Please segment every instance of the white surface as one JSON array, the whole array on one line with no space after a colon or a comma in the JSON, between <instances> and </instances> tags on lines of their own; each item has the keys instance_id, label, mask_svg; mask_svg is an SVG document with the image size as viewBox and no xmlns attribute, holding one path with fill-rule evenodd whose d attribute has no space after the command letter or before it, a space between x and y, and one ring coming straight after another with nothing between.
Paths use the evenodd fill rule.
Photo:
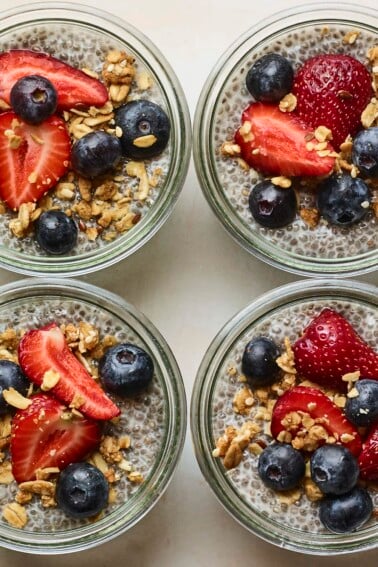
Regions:
<instances>
[{"instance_id":1,"label":"white surface","mask_svg":"<svg viewBox=\"0 0 378 567\"><path fill-rule=\"evenodd\" d=\"M240 249L218 223L203 198L192 165L185 186L174 212L162 229L142 250L116 266L84 278L91 283L99 285L119 294L142 310L156 325L170 344L181 368L189 400L197 368L208 345L221 326L237 311L263 292L298 278L269 267ZM148 517L127 533L110 543L83 553L51 558L28 556L28 567L64 567L103 567L123 565L139 567L198 567L252 565L256 567L267 567L278 563L281 567L314 565L322 567L354 567L356 560L368 567L377 567L377 552L334 558L313 558L279 549L258 539L241 527L224 511L203 479L196 463L188 433L185 449L176 474L166 493ZM162 51L175 70L186 93L192 115L202 85L214 64L231 42L260 19L297 3L292 0L272 0L268 2L254 2L250 0L157 0L116 1L83 0L83 4L107 9L142 30ZM0 549L0 567L23 567L25 555ZM1 0L0 7L4 9L24 4L24 0ZM16 280L18 276L0 271L0 283ZM377 273L359 278L365 282L377 283ZM364 0L365 5L376 7L376 0Z\"/></svg>"}]
</instances>

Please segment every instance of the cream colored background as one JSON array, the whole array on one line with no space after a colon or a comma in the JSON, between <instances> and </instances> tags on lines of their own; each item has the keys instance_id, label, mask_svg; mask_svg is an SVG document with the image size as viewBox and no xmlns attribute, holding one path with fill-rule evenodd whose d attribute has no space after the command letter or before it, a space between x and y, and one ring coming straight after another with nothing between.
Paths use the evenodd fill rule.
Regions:
<instances>
[{"instance_id":1,"label":"cream colored background","mask_svg":"<svg viewBox=\"0 0 378 567\"><path fill-rule=\"evenodd\" d=\"M196 371L205 350L220 327L236 312L260 294L276 286L299 278L269 267L239 248L219 224L202 196L192 165L185 186L173 214L155 237L137 253L116 266L84 278L89 282L106 288L121 295L140 309L154 322L170 344L181 368L189 400ZM251 535L224 511L203 479L195 460L188 431L184 453L174 478L165 494L149 515L130 531L112 542L80 554L52 558L31 556L0 549L0 567L22 567L27 559L28 567L109 567L230 567L248 565L259 567L282 566L355 567L356 561L362 562L365 567L376 567L378 552L334 558L311 558L274 547ZM247 0L112 0L82 0L83 4L108 10L142 30L162 51L175 70L186 93L192 117L201 87L211 69L226 48L243 32L260 19L302 1L284 0L259 1ZM1 0L0 7L5 9L24 4L26 0ZM20 278L0 270L0 284ZM365 282L378 283L377 273L361 277ZM365 5L376 7L376 0L364 0Z\"/></svg>"}]
</instances>

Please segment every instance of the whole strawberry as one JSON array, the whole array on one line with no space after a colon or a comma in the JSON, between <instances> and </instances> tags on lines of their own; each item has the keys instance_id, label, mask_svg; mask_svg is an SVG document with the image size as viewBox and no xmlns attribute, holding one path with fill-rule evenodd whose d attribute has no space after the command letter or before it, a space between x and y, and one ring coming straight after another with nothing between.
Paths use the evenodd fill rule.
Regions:
<instances>
[{"instance_id":1,"label":"whole strawberry","mask_svg":"<svg viewBox=\"0 0 378 567\"><path fill-rule=\"evenodd\" d=\"M298 71L294 79L293 92L297 98L296 112L305 123L314 128L325 126L332 131L332 145L337 150L348 135L353 136L361 127L361 114L372 97L371 77L369 72L365 66L357 60L347 55L337 54L326 54L313 57L306 61Z\"/></svg>"},{"instance_id":2,"label":"whole strawberry","mask_svg":"<svg viewBox=\"0 0 378 567\"><path fill-rule=\"evenodd\" d=\"M348 321L340 314L330 308L326 308L312 321L305 330L303 336L296 341L293 347L296 368L299 376L320 384L328 388L334 388L340 390L345 390L346 382L342 380L342 376L358 370L365 378L378 379L378 354L368 345L359 336Z\"/></svg>"}]
</instances>

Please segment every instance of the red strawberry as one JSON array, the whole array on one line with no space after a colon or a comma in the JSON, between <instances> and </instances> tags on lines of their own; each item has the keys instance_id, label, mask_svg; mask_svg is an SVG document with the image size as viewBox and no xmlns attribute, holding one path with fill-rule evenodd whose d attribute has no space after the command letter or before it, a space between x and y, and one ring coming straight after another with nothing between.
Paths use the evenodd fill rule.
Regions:
<instances>
[{"instance_id":1,"label":"red strawberry","mask_svg":"<svg viewBox=\"0 0 378 567\"><path fill-rule=\"evenodd\" d=\"M334 148L338 149L349 133L352 137L361 126L361 114L372 96L372 80L369 72L365 66L357 60L347 55L335 54L318 55L307 60L297 73L294 81L293 92L297 98L297 106L295 112L310 126L314 128L325 126L332 131Z\"/></svg>"},{"instance_id":2,"label":"red strawberry","mask_svg":"<svg viewBox=\"0 0 378 567\"><path fill-rule=\"evenodd\" d=\"M29 75L38 75L49 79L56 89L58 96L58 109L69 109L81 105L102 107L108 99L108 91L100 81L89 76L83 72L47 54L28 50L10 50L0 54L0 98L10 103L10 91L19 78Z\"/></svg>"},{"instance_id":3,"label":"red strawberry","mask_svg":"<svg viewBox=\"0 0 378 567\"><path fill-rule=\"evenodd\" d=\"M258 102L251 104L242 114L242 125L236 133L235 140L241 149L241 156L251 167L267 175L302 176L319 176L329 174L333 168L335 159L329 156L321 156L314 150L308 150L306 144L312 132L296 115L281 112L277 106ZM328 144L327 148L332 152L332 147Z\"/></svg>"},{"instance_id":4,"label":"red strawberry","mask_svg":"<svg viewBox=\"0 0 378 567\"><path fill-rule=\"evenodd\" d=\"M378 481L378 422L372 429L362 447L362 450L359 456L360 476L363 480L373 480Z\"/></svg>"},{"instance_id":5,"label":"red strawberry","mask_svg":"<svg viewBox=\"0 0 378 567\"><path fill-rule=\"evenodd\" d=\"M347 447L357 457L361 450L361 439L357 430L347 419L339 407L338 407L321 391L316 388L297 386L286 391L277 401L273 409L271 424L271 431L274 438L278 438L279 433L286 429L295 437L299 430L306 425L296 424L289 426L282 420L291 413L303 412L309 415L313 420L320 419L319 424L326 430L328 434Z\"/></svg>"},{"instance_id":6,"label":"red strawberry","mask_svg":"<svg viewBox=\"0 0 378 567\"><path fill-rule=\"evenodd\" d=\"M0 113L0 197L13 209L18 209L21 204L37 200L47 191L56 184L58 180L67 170L69 163L71 146L69 135L63 120L56 116L52 116L39 125L30 125L23 122L12 112Z\"/></svg>"},{"instance_id":7,"label":"red strawberry","mask_svg":"<svg viewBox=\"0 0 378 567\"><path fill-rule=\"evenodd\" d=\"M50 390L54 395L68 405L74 406L83 414L94 419L109 420L119 415L120 411L86 370L69 348L62 332L56 324L52 323L43 328L27 332L19 343L19 363L27 377L36 385L41 386L45 373L51 370L59 374L60 378L56 385Z\"/></svg>"},{"instance_id":8,"label":"red strawberry","mask_svg":"<svg viewBox=\"0 0 378 567\"><path fill-rule=\"evenodd\" d=\"M66 407L53 397L45 394L38 394L30 398L32 402L28 409L18 410L12 420L10 449L13 475L18 483L34 479L37 470L49 467L57 467L61 470L73 462L79 461L98 446L101 438L101 429L96 421L86 418L80 418L69 413Z\"/></svg>"},{"instance_id":9,"label":"red strawberry","mask_svg":"<svg viewBox=\"0 0 378 567\"><path fill-rule=\"evenodd\" d=\"M294 343L293 348L296 368L299 376L323 385L328 388L333 388L345 391L346 382L342 381L342 375L359 370L364 378L378 379L378 354L358 336L349 322L342 315L327 307L318 316L314 318L305 330L303 336Z\"/></svg>"}]
</instances>

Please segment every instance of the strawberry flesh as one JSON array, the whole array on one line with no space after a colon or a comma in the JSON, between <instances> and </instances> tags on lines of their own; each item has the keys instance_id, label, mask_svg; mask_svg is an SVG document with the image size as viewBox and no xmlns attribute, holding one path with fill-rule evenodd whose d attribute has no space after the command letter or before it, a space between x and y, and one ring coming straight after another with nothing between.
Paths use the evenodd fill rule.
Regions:
<instances>
[{"instance_id":1,"label":"strawberry flesh","mask_svg":"<svg viewBox=\"0 0 378 567\"><path fill-rule=\"evenodd\" d=\"M53 115L38 125L32 125L24 123L14 112L10 111L0 114L0 198L12 209L18 209L21 204L36 201L53 186L67 170L69 163L71 147L70 138L63 120Z\"/></svg>"},{"instance_id":2,"label":"strawberry flesh","mask_svg":"<svg viewBox=\"0 0 378 567\"><path fill-rule=\"evenodd\" d=\"M245 109L242 115L242 125L235 134L235 142L241 147L241 156L250 166L266 175L301 176L320 176L329 174L334 167L335 157L321 156L313 149L308 149L307 144L313 132L302 120L290 113L284 113L275 105L257 102ZM333 151L332 145L328 144L326 149Z\"/></svg>"},{"instance_id":3,"label":"strawberry flesh","mask_svg":"<svg viewBox=\"0 0 378 567\"><path fill-rule=\"evenodd\" d=\"M362 447L362 450L359 456L360 477L364 480L378 481L378 424L377 422L370 432L367 438Z\"/></svg>"},{"instance_id":4,"label":"strawberry flesh","mask_svg":"<svg viewBox=\"0 0 378 567\"><path fill-rule=\"evenodd\" d=\"M305 123L314 128L325 126L332 131L332 143L337 150L348 135L353 136L361 127L361 114L373 96L370 73L364 65L352 57L340 54L326 54L313 57L306 61L298 71L294 79L293 92L297 99L297 104L295 112Z\"/></svg>"},{"instance_id":5,"label":"strawberry flesh","mask_svg":"<svg viewBox=\"0 0 378 567\"><path fill-rule=\"evenodd\" d=\"M0 98L10 104L10 92L14 84L21 78L28 75L39 75L51 81L57 91L58 99L58 108L62 110L84 105L102 107L108 99L108 93L106 87L98 80L89 76L83 72L45 53L19 49L6 51L0 54Z\"/></svg>"},{"instance_id":6,"label":"strawberry flesh","mask_svg":"<svg viewBox=\"0 0 378 567\"><path fill-rule=\"evenodd\" d=\"M81 460L99 445L101 438L101 429L98 422L85 417L70 416L66 407L52 396L45 394L38 394L31 397L32 404L26 409L18 410L12 420L10 449L13 475L18 483L35 479L37 470L49 467L57 467L61 470L70 464Z\"/></svg>"},{"instance_id":7,"label":"strawberry flesh","mask_svg":"<svg viewBox=\"0 0 378 567\"><path fill-rule=\"evenodd\" d=\"M291 413L303 412L309 415L313 420L320 419L319 423L327 432L331 436L346 447L357 457L361 450L361 438L356 428L347 419L339 407L338 407L322 392L316 388L301 386L297 386L285 392L277 401L273 409L271 424L271 430L273 437L277 439L281 431L289 430L294 438L300 429L301 425L291 425L289 429L284 420Z\"/></svg>"},{"instance_id":8,"label":"strawberry flesh","mask_svg":"<svg viewBox=\"0 0 378 567\"><path fill-rule=\"evenodd\" d=\"M341 377L348 373L359 371L364 378L378 379L378 354L360 338L349 322L340 314L329 308L322 310L320 314L312 320L305 330L303 336L296 341L293 348L296 370L300 376L329 388L345 391L347 384Z\"/></svg>"},{"instance_id":9,"label":"strawberry flesh","mask_svg":"<svg viewBox=\"0 0 378 567\"><path fill-rule=\"evenodd\" d=\"M45 327L27 332L20 341L18 354L20 366L27 377L37 386L41 386L46 372L51 371L58 373L60 378L57 383L49 392L66 404L77 409L83 414L94 419L103 420L109 420L119 415L120 410L105 393L83 366L69 348L62 332L57 324L53 323Z\"/></svg>"}]
</instances>

